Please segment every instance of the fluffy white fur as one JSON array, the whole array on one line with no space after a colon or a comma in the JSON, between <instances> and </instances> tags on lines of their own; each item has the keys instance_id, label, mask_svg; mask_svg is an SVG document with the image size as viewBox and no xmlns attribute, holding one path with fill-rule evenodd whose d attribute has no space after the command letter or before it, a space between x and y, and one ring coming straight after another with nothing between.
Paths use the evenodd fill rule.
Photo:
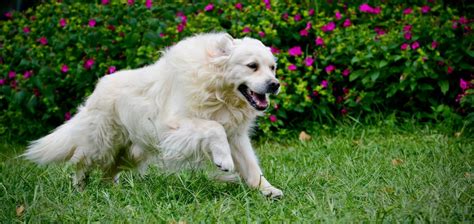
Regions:
<instances>
[{"instance_id":1,"label":"fluffy white fur","mask_svg":"<svg viewBox=\"0 0 474 224\"><path fill-rule=\"evenodd\" d=\"M77 171L74 178L74 184L83 187L86 175L92 168L97 167L103 170L106 178L115 179L123 167L134 167L144 171L150 162L157 158L159 164L169 167L180 167L191 162L199 162L208 155L221 170L231 172L235 170L251 187L260 189L263 194L275 197L282 196L282 191L272 186L263 176L249 139L249 132L256 117L262 114L262 108L257 109L237 87L244 85L248 87L248 93L259 93L264 95L265 99L259 98L264 107L269 94L268 88L269 83L279 84L275 78L275 60L270 50L259 41L251 38L235 39L224 33L214 33L194 36L181 41L164 52L162 57L155 64L139 69L120 71L100 79L94 91L87 100L79 109L76 115L48 135L31 143L24 157L40 164L63 161L69 161L76 165ZM257 69L253 68L252 63L257 63Z\"/></svg>"}]
</instances>

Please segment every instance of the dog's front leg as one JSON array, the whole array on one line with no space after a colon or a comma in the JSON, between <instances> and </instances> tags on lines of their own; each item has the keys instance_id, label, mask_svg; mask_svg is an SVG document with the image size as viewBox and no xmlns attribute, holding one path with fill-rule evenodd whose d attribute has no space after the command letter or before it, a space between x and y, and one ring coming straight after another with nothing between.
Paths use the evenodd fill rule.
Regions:
<instances>
[{"instance_id":1,"label":"dog's front leg","mask_svg":"<svg viewBox=\"0 0 474 224\"><path fill-rule=\"evenodd\" d=\"M270 184L263 175L256 156L251 145L249 137L246 135L241 135L239 136L234 136L230 138L231 145L232 149L232 156L236 165L237 170L241 176L246 182L250 187L256 188L260 190L264 195L273 198L283 197L283 192Z\"/></svg>"}]
</instances>

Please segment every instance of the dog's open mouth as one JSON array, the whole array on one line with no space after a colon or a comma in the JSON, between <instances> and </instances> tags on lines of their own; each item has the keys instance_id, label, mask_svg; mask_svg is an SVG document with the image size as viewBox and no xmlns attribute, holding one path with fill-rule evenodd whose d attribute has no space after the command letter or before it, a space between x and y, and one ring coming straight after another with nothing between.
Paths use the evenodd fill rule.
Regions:
<instances>
[{"instance_id":1,"label":"dog's open mouth","mask_svg":"<svg viewBox=\"0 0 474 224\"><path fill-rule=\"evenodd\" d=\"M239 86L238 89L246 99L249 103L252 106L256 109L260 111L261 111L265 110L268 106L268 102L265 94L255 93L257 92L252 91L249 87L244 84L243 84Z\"/></svg>"}]
</instances>

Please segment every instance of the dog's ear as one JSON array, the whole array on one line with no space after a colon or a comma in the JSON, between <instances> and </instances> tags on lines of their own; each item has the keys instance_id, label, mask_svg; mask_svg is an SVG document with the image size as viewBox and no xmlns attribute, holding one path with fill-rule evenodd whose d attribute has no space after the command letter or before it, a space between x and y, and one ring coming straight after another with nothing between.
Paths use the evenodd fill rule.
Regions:
<instances>
[{"instance_id":1,"label":"dog's ear","mask_svg":"<svg viewBox=\"0 0 474 224\"><path fill-rule=\"evenodd\" d=\"M217 51L218 51L216 56L229 56L235 44L234 43L234 38L228 34L224 34L217 43Z\"/></svg>"}]
</instances>

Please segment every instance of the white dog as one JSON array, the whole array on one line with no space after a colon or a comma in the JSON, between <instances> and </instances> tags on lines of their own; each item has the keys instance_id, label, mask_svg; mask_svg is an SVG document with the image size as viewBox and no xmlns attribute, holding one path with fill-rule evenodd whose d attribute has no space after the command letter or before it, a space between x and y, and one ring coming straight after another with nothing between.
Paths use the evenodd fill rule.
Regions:
<instances>
[{"instance_id":1,"label":"white dog","mask_svg":"<svg viewBox=\"0 0 474 224\"><path fill-rule=\"evenodd\" d=\"M57 161L69 161L77 166L73 181L76 186L84 186L86 176L94 166L104 170L104 177L115 180L123 167L136 167L143 172L154 157L168 166L178 167L191 161L200 160L208 155L220 170L230 172L236 170L249 186L260 189L263 194L272 197L282 197L282 191L272 186L263 176L249 138L249 132L257 116L261 115L268 106L268 95L278 93L280 84L275 77L276 63L270 49L257 40L252 38L234 39L226 33L213 33L191 37L179 42L164 52L163 56L154 64L140 69L120 71L100 79L94 91L74 117L43 138L32 142L24 156L29 159L40 164L45 164Z\"/></svg>"}]
</instances>

